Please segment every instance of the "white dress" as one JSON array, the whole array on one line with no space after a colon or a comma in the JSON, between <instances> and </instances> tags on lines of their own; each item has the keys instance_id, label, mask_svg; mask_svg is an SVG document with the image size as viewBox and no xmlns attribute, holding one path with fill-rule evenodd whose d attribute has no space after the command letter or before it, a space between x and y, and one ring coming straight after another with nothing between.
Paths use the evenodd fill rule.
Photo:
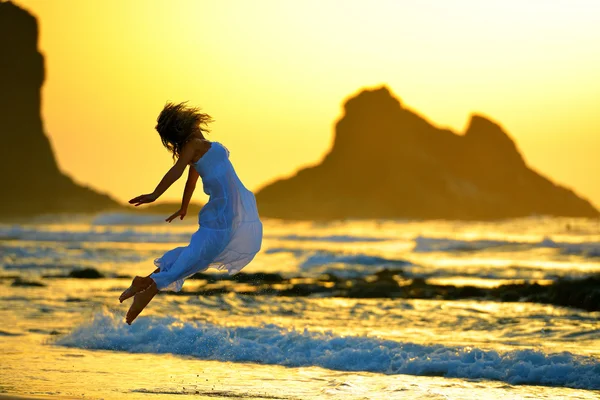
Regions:
<instances>
[{"instance_id":1,"label":"white dress","mask_svg":"<svg viewBox=\"0 0 600 400\"><path fill-rule=\"evenodd\" d=\"M220 143L212 142L210 148L194 165L202 179L204 192L209 196L209 200L199 212L199 229L193 234L189 245L172 249L153 262L161 271L150 275L156 283L159 290L180 291L183 284L184 279L199 271L203 271L210 267L225 269L231 274L237 273L252 260L261 247L262 237L262 224L259 218L255 197L252 192L246 189L238 177L229 159L229 151Z\"/></svg>"}]
</instances>

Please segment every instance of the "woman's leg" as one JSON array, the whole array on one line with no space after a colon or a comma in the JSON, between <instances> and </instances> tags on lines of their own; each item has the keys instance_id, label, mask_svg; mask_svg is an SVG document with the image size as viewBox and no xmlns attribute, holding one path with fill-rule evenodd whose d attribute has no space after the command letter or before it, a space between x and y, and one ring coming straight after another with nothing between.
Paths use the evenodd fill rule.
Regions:
<instances>
[{"instance_id":1,"label":"woman's leg","mask_svg":"<svg viewBox=\"0 0 600 400\"><path fill-rule=\"evenodd\" d=\"M224 247L229 236L229 232L216 230L202 229L193 234L189 245L181 250L177 258L173 263L164 265L160 268L160 272L156 272L150 275L160 291L168 288L173 291L173 283L183 280L197 272L206 270L212 261L216 259ZM178 291L180 288L174 289Z\"/></svg>"},{"instance_id":2,"label":"woman's leg","mask_svg":"<svg viewBox=\"0 0 600 400\"><path fill-rule=\"evenodd\" d=\"M127 313L126 318L126 323L130 325L149 303L158 292L158 287L157 289L156 283L153 282L148 288L136 294L133 301L131 306Z\"/></svg>"},{"instance_id":3,"label":"woman's leg","mask_svg":"<svg viewBox=\"0 0 600 400\"><path fill-rule=\"evenodd\" d=\"M147 277L135 277L131 290L126 290L121 297L127 298L135 295L134 300L127 314L126 321L129 325L135 319L159 291L167 288L176 282L181 281L197 272L205 270L216 257L220 254L228 239L229 232L201 229L193 234L190 244L184 248L178 248L176 252L172 251L172 255L178 254L176 260L163 266Z\"/></svg>"},{"instance_id":4,"label":"woman's leg","mask_svg":"<svg viewBox=\"0 0 600 400\"><path fill-rule=\"evenodd\" d=\"M121 303L126 300L147 289L156 282L151 278L152 274L160 273L161 269L160 267L155 269L155 271L146 277L136 276L133 280L129 288L128 288L120 295L119 300ZM159 259L167 264L171 264L175 262L181 253L186 247L182 246L173 249L167 252Z\"/></svg>"},{"instance_id":5,"label":"woman's leg","mask_svg":"<svg viewBox=\"0 0 600 400\"><path fill-rule=\"evenodd\" d=\"M120 295L119 300L122 304L122 302L138 293L147 289L154 283L153 279L149 276L145 277L136 276L133 280L131 286L128 288Z\"/></svg>"}]
</instances>

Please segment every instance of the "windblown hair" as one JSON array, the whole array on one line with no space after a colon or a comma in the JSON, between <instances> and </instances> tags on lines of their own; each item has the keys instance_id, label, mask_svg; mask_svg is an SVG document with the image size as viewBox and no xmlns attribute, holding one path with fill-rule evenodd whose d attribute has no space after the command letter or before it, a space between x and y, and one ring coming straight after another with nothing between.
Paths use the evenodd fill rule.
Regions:
<instances>
[{"instance_id":1,"label":"windblown hair","mask_svg":"<svg viewBox=\"0 0 600 400\"><path fill-rule=\"evenodd\" d=\"M184 146L190 138L195 128L199 128L202 133L209 132L208 124L214 121L209 114L199 112L201 108L195 107L190 107L186 105L187 102L176 104L168 102L164 107L157 119L157 124L155 128L158 132L165 147L172 152L174 160L178 158Z\"/></svg>"}]
</instances>

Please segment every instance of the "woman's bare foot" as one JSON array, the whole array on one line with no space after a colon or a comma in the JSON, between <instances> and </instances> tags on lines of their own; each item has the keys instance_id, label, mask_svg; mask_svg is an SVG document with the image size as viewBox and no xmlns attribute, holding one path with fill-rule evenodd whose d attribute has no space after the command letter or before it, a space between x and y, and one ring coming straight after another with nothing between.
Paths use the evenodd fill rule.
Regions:
<instances>
[{"instance_id":1,"label":"woman's bare foot","mask_svg":"<svg viewBox=\"0 0 600 400\"><path fill-rule=\"evenodd\" d=\"M154 283L154 280L149 277L144 277L136 276L133 280L131 286L127 289L120 295L119 300L122 304L123 301L148 288Z\"/></svg>"},{"instance_id":2,"label":"woman's bare foot","mask_svg":"<svg viewBox=\"0 0 600 400\"><path fill-rule=\"evenodd\" d=\"M156 284L152 280L152 284L146 289L142 291L135 294L133 302L126 316L126 322L130 325L135 319L149 303L158 292Z\"/></svg>"}]
</instances>

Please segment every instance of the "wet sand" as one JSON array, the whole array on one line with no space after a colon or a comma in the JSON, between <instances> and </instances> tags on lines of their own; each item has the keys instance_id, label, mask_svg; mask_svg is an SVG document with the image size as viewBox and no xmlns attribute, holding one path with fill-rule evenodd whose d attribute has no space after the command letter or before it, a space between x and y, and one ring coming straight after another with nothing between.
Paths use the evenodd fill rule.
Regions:
<instances>
[{"instance_id":1,"label":"wet sand","mask_svg":"<svg viewBox=\"0 0 600 400\"><path fill-rule=\"evenodd\" d=\"M74 400L79 398L70 397L56 396L26 396L16 395L4 394L0 394L0 400L51 400L49 399L56 400Z\"/></svg>"}]
</instances>

